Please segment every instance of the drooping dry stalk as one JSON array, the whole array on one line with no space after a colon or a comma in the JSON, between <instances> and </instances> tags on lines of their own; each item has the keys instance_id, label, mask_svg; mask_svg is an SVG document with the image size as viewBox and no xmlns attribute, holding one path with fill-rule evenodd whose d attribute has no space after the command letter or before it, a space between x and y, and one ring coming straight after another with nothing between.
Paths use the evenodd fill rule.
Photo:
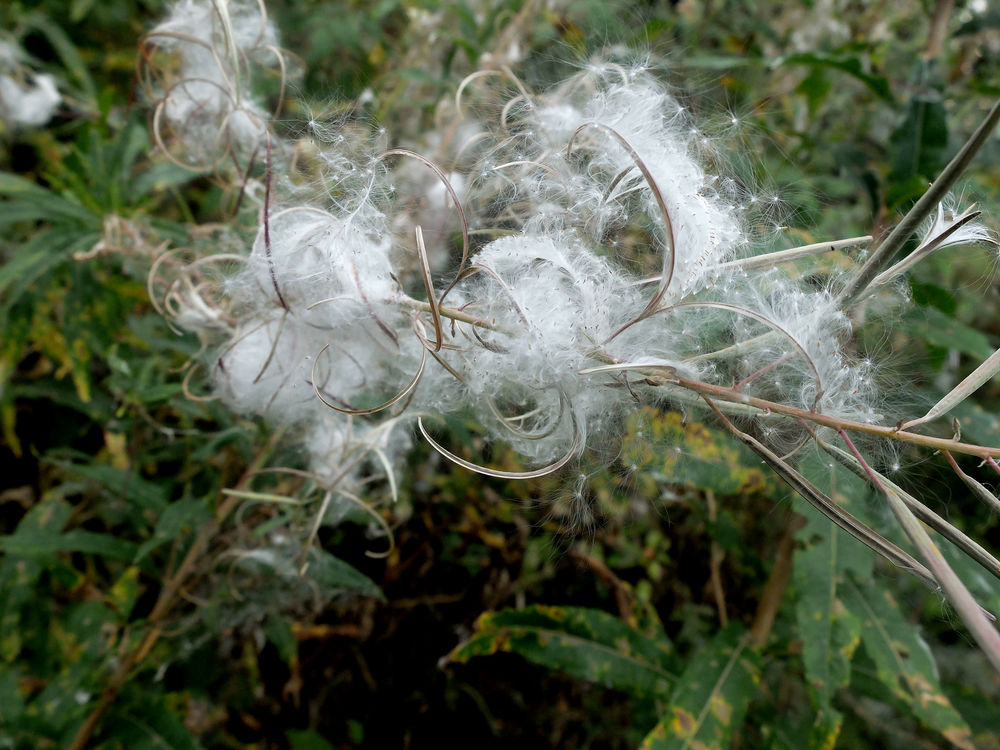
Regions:
<instances>
[{"instance_id":1,"label":"drooping dry stalk","mask_svg":"<svg viewBox=\"0 0 1000 750\"><path fill-rule=\"evenodd\" d=\"M916 231L918 227L937 207L962 175L975 156L991 136L1000 119L1000 100L998 100L978 127L933 183L883 241L875 248L866 262L839 295L842 307L848 309L854 306L866 293L875 277L889 266L898 252Z\"/></svg>"}]
</instances>

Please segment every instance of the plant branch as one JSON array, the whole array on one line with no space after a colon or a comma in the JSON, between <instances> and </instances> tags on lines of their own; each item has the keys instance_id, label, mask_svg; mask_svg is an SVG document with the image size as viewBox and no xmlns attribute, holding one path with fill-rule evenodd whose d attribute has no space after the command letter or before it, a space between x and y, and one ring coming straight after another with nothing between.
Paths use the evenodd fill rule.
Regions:
<instances>
[{"instance_id":1,"label":"plant branch","mask_svg":"<svg viewBox=\"0 0 1000 750\"><path fill-rule=\"evenodd\" d=\"M725 552L719 543L713 539L710 546L710 583L718 612L720 625L725 627L729 621L725 596L721 576L721 564L725 556ZM714 491L708 489L705 493L709 521L714 524L717 519L717 505Z\"/></svg>"},{"instance_id":2,"label":"plant branch","mask_svg":"<svg viewBox=\"0 0 1000 750\"><path fill-rule=\"evenodd\" d=\"M104 691L68 746L66 750L84 750L101 720L113 704L134 668L145 658L162 633L161 624L179 600L179 592L201 559L225 518L229 516L243 498L239 495L223 495L224 499L219 506L214 517L203 526L181 563L166 582L147 619L147 626L151 626L138 646L127 653L113 673L109 677ZM264 463L284 431L278 429L271 437L264 449L242 475L236 485L237 490L244 488Z\"/></svg>"},{"instance_id":3,"label":"plant branch","mask_svg":"<svg viewBox=\"0 0 1000 750\"><path fill-rule=\"evenodd\" d=\"M907 536L918 550L945 594L996 671L1000 674L1000 634L963 583L951 568L920 522L900 496L878 473L871 469L847 438L845 433L841 433L857 459L863 465L871 480L883 493Z\"/></svg>"},{"instance_id":4,"label":"plant branch","mask_svg":"<svg viewBox=\"0 0 1000 750\"><path fill-rule=\"evenodd\" d=\"M594 357L603 361L612 360L609 364L580 371L581 375L602 372L637 371L646 376L647 384L655 386L677 386L707 396L758 409L763 413L777 413L801 419L821 426L852 431L914 444L934 450L947 451L976 456L984 460L1000 456L1000 448L964 443L954 439L940 438L906 431L893 427L853 421L744 394L728 387L711 384L678 375L674 367L616 362L607 355L595 352Z\"/></svg>"},{"instance_id":5,"label":"plant branch","mask_svg":"<svg viewBox=\"0 0 1000 750\"><path fill-rule=\"evenodd\" d=\"M763 590L750 631L750 641L755 648L763 648L766 644L777 616L779 608L793 571L795 533L805 525L805 518L791 511L787 511L784 523L784 528L778 544L773 567Z\"/></svg>"},{"instance_id":6,"label":"plant branch","mask_svg":"<svg viewBox=\"0 0 1000 750\"><path fill-rule=\"evenodd\" d=\"M740 430L722 413L711 399L703 397L731 433L755 452L791 487L804 499L849 534L894 565L906 571L931 588L936 590L938 586L931 572L906 552L880 535L840 506L780 457L752 436Z\"/></svg>"},{"instance_id":7,"label":"plant branch","mask_svg":"<svg viewBox=\"0 0 1000 750\"><path fill-rule=\"evenodd\" d=\"M847 309L864 297L875 277L889 265L898 252L915 232L919 224L931 213L959 179L971 161L991 135L1000 119L1000 100L998 100L976 130L938 177L893 230L874 250L866 263L840 294L841 307Z\"/></svg>"}]
</instances>

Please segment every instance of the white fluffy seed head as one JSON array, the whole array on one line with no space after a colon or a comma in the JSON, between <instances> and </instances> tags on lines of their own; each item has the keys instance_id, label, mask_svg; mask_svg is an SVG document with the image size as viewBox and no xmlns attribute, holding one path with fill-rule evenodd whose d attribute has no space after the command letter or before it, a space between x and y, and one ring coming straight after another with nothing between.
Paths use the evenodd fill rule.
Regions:
<instances>
[{"instance_id":1,"label":"white fluffy seed head","mask_svg":"<svg viewBox=\"0 0 1000 750\"><path fill-rule=\"evenodd\" d=\"M530 213L525 230L575 227L598 243L628 225L638 220L655 239L654 251L672 262L676 290L680 295L695 292L715 265L733 256L745 238L738 211L720 195L716 178L706 173L698 157L702 135L690 126L686 111L643 69L629 70L613 66L581 74L577 79L537 98L524 112L518 129L489 159L493 165L529 160L543 165L515 181L516 173L508 178L511 196L537 201L539 197L556 198L550 209ZM659 204L661 198L669 218L669 227Z\"/></svg>"},{"instance_id":2,"label":"white fluffy seed head","mask_svg":"<svg viewBox=\"0 0 1000 750\"><path fill-rule=\"evenodd\" d=\"M240 279L247 289L248 303L272 307L282 304L315 323L334 327L346 324L368 315L373 306L383 307L396 301L397 293L389 257L390 248L386 239L324 211L301 206L273 213L269 218L267 227L261 225L251 251L245 276Z\"/></svg>"},{"instance_id":3,"label":"white fluffy seed head","mask_svg":"<svg viewBox=\"0 0 1000 750\"><path fill-rule=\"evenodd\" d=\"M919 246L924 246L947 234L946 238L941 241L937 248L943 248L964 245L988 244L994 247L1000 247L995 234L980 220L974 219L965 223L956 230L951 230L966 213L959 210L955 200L950 198L938 204L936 212L925 222Z\"/></svg>"},{"instance_id":4,"label":"white fluffy seed head","mask_svg":"<svg viewBox=\"0 0 1000 750\"><path fill-rule=\"evenodd\" d=\"M0 119L10 127L40 127L51 119L62 100L57 87L55 78L49 74L33 72L22 60L23 52L12 42L0 41Z\"/></svg>"},{"instance_id":5,"label":"white fluffy seed head","mask_svg":"<svg viewBox=\"0 0 1000 750\"><path fill-rule=\"evenodd\" d=\"M373 157L349 138L316 144L312 204L276 209L268 205L244 270L228 284L236 333L220 355L215 375L221 392L234 409L302 427L306 449L323 481L334 481L352 450L387 449L395 424L409 416L472 411L492 438L510 443L530 464L543 464L606 441L638 398L662 399L669 389L651 387L640 374L580 372L610 362L648 365L757 396L850 419L875 421L875 390L869 370L843 351L850 324L831 293L807 286L780 270L744 270L720 265L749 252L742 211L730 201L734 184L705 170L703 137L683 107L645 71L608 66L504 110L504 127L491 132L489 123L467 123L456 129L473 134L454 153L450 181L459 191L475 236L498 235L471 255L469 272L450 286L440 329L434 323L413 246L397 239L441 224L434 246L448 247L451 200L436 173L418 160ZM366 409L387 400L413 378L425 361L420 383L384 413L354 421L326 408ZM436 297L452 279L433 281ZM440 336L444 346L428 353Z\"/></svg>"},{"instance_id":6,"label":"white fluffy seed head","mask_svg":"<svg viewBox=\"0 0 1000 750\"><path fill-rule=\"evenodd\" d=\"M173 145L191 166L215 165L228 150L241 161L259 150L268 136L271 117L258 100L252 88L251 64L274 65L278 41L274 26L266 18L255 0L181 0L173 5L166 19L149 33L147 39L154 44L157 52L168 60L152 79L158 83L150 93L159 103L154 113L154 131L161 140L172 134L179 143Z\"/></svg>"}]
</instances>

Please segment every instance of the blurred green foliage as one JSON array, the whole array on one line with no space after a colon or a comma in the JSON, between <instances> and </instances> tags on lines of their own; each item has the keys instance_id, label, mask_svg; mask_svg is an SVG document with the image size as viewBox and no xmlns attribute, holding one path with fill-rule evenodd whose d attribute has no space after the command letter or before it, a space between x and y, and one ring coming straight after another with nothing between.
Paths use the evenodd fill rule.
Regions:
<instances>
[{"instance_id":1,"label":"blurred green foliage","mask_svg":"<svg viewBox=\"0 0 1000 750\"><path fill-rule=\"evenodd\" d=\"M0 477L0 748L65 747L84 732L98 748L286 748L466 746L710 748L931 747L1000 748L1000 684L937 599L873 560L867 550L796 499L748 453L711 427L678 414L641 411L625 427L616 465L581 466L600 512L579 535L559 477L518 484L486 480L441 464L425 447L414 450L395 506L370 498L396 544L383 558L370 513L347 503L305 548L320 492L296 475L254 473L268 465L300 466L302 458L262 424L236 418L217 403L187 398L183 368L200 345L171 331L146 296L149 251L211 241L197 225L228 220L234 200L210 180L152 156L134 76L138 39L166 8L160 0L15 0L0 7L0 25L39 69L57 75L64 104L47 128L0 131ZM287 122L345 107L368 88L375 93L359 116L382 119L400 142L433 125L436 104L512 31L524 54L519 71L532 86L551 82L615 44L659 65L729 150L730 168L753 184L774 185L783 203L774 245L882 231L921 191L1000 91L1000 18L957 2L942 55L932 60L924 52L933 4L734 2L575 2L530 6L508 0L491 3L303 0L271 7L285 41L307 68ZM862 345L902 363L894 377L916 413L997 348L1000 336L994 260L979 250L934 257L913 274L913 306L895 322L861 328ZM922 487L952 522L996 548L1000 524L971 499L940 458L902 453L899 483ZM886 513L857 478L809 458L811 476L854 513L878 526ZM994 383L958 411L962 428L979 442L1000 445L1000 391ZM964 188L991 218L1000 210L1000 139L991 139ZM764 644L749 637L773 568L785 564L791 582ZM946 549L987 608L1000 609L998 584Z\"/></svg>"}]
</instances>

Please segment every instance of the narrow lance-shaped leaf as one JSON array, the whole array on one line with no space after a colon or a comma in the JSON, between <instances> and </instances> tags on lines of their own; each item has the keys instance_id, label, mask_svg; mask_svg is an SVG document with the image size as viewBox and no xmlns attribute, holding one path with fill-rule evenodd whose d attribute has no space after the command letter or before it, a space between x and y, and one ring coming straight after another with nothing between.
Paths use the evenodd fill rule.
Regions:
<instances>
[{"instance_id":1,"label":"narrow lance-shaped leaf","mask_svg":"<svg viewBox=\"0 0 1000 750\"><path fill-rule=\"evenodd\" d=\"M812 727L811 747L830 747L835 743L842 723L842 715L831 705L835 692L849 682L851 660L860 640L860 625L855 617L843 607L837 596L844 566L860 555L870 560L855 540L814 509L805 507L804 512L810 522L799 532L798 537L805 545L795 552L794 577L797 594L796 617L801 637L803 663L816 716Z\"/></svg>"},{"instance_id":2,"label":"narrow lance-shaped leaf","mask_svg":"<svg viewBox=\"0 0 1000 750\"><path fill-rule=\"evenodd\" d=\"M947 413L970 396L983 385L995 376L1000 370L1000 349L998 349L973 372L936 404L922 417L904 424L901 429L907 429L934 419Z\"/></svg>"},{"instance_id":3,"label":"narrow lance-shaped leaf","mask_svg":"<svg viewBox=\"0 0 1000 750\"><path fill-rule=\"evenodd\" d=\"M384 595L376 583L353 566L322 549L313 548L308 551L307 562L308 575L320 585L355 592L364 596L369 596L384 601Z\"/></svg>"},{"instance_id":4,"label":"narrow lance-shaped leaf","mask_svg":"<svg viewBox=\"0 0 1000 750\"><path fill-rule=\"evenodd\" d=\"M482 615L477 622L474 635L453 650L449 656L450 661L465 662L474 657L504 652L515 653L536 663L577 677L622 690L638 697L665 697L676 680L672 645L665 639L650 639L612 615L599 610L575 607L555 607L538 605L519 610L506 610Z\"/></svg>"},{"instance_id":5,"label":"narrow lance-shaped leaf","mask_svg":"<svg viewBox=\"0 0 1000 750\"><path fill-rule=\"evenodd\" d=\"M874 250L862 268L839 295L846 308L865 295L874 278L891 263L893 259L917 229L919 225L936 207L954 185L973 158L991 136L1000 118L1000 100L998 100L976 130L928 189L917 201L887 237Z\"/></svg>"},{"instance_id":6,"label":"narrow lance-shaped leaf","mask_svg":"<svg viewBox=\"0 0 1000 750\"><path fill-rule=\"evenodd\" d=\"M996 512L1000 513L1000 501L988 488L973 477L963 471L954 458L949 452L945 451L944 454L952 468L978 499L985 503L989 508Z\"/></svg>"},{"instance_id":7,"label":"narrow lance-shaped leaf","mask_svg":"<svg viewBox=\"0 0 1000 750\"><path fill-rule=\"evenodd\" d=\"M896 189L890 190L889 199L893 204L910 196L907 188L910 184L919 185L934 176L943 165L943 156L948 144L947 112L944 103L941 81L935 63L919 60L915 71L914 90L904 108L903 115L890 140L891 183Z\"/></svg>"},{"instance_id":8,"label":"narrow lance-shaped leaf","mask_svg":"<svg viewBox=\"0 0 1000 750\"><path fill-rule=\"evenodd\" d=\"M906 619L892 596L885 588L873 583L853 581L847 582L841 593L842 601L848 609L860 618L862 643L876 666L876 675L892 694L906 704L921 722L942 734L953 746L967 750L973 750L970 728L942 691L933 658L928 647L915 626Z\"/></svg>"},{"instance_id":9,"label":"narrow lance-shaped leaf","mask_svg":"<svg viewBox=\"0 0 1000 750\"><path fill-rule=\"evenodd\" d=\"M803 52L777 58L770 64L772 68L796 64L822 68L834 69L852 76L866 85L875 93L888 101L892 101L892 93L887 79L883 76L867 71L864 63L857 55L839 55L808 52Z\"/></svg>"},{"instance_id":10,"label":"narrow lance-shaped leaf","mask_svg":"<svg viewBox=\"0 0 1000 750\"><path fill-rule=\"evenodd\" d=\"M671 750L678 749L721 750L732 747L732 738L742 723L749 705L756 692L759 679L759 654L748 645L747 632L742 625L734 623L718 633L709 646L698 652L688 665L670 698L670 706L658 725L644 740L641 750Z\"/></svg>"}]
</instances>

